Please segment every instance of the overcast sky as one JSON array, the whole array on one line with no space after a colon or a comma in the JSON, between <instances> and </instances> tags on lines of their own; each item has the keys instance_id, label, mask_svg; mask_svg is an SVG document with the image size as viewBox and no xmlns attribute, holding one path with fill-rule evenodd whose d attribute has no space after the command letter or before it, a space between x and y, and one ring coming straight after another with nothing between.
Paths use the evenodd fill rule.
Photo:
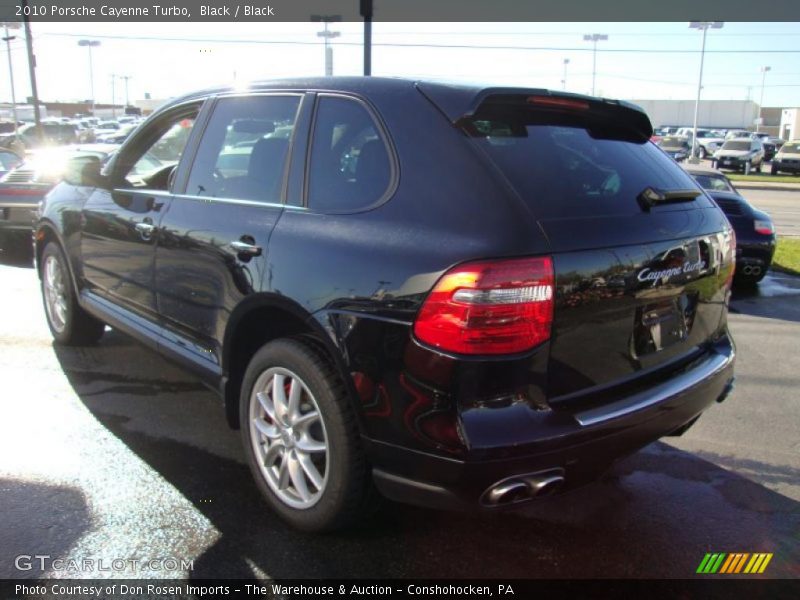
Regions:
<instances>
[{"instance_id":1,"label":"overcast sky","mask_svg":"<svg viewBox=\"0 0 800 600\"><path fill-rule=\"evenodd\" d=\"M585 33L607 33L610 40L598 43L596 94L625 99L693 99L696 92L701 34L683 23L374 23L373 75L423 77L561 89L564 59L568 59L567 90L586 94L591 91L592 59L591 44L582 40ZM130 101L142 98L147 91L154 98L168 98L199 87L242 80L324 74L324 57L319 23L33 23L33 31L40 98L53 102L90 98L88 50L76 44L81 37L100 40L101 46L93 50L96 101L111 102L111 74L129 75ZM763 66L769 66L764 95L764 106L800 106L800 23L726 23L722 30L709 30L706 54L703 97L709 99L760 99ZM342 33L334 42L334 73L341 76L362 74L361 23L337 23L331 28ZM24 99L30 92L24 43L21 39L11 43L17 96ZM6 56L0 63L0 101L11 100ZM117 79L116 100L123 101L124 85Z\"/></svg>"}]
</instances>

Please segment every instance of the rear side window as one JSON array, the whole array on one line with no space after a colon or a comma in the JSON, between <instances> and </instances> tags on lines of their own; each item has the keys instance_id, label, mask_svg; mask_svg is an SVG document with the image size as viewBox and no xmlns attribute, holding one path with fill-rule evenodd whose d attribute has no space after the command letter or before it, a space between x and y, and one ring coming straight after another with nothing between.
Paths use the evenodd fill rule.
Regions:
<instances>
[{"instance_id":1,"label":"rear side window","mask_svg":"<svg viewBox=\"0 0 800 600\"><path fill-rule=\"evenodd\" d=\"M310 208L322 211L351 211L365 208L378 202L385 195L391 180L391 164L387 147L372 116L360 102L343 97L321 96L318 101L309 168L307 201Z\"/></svg>"},{"instance_id":2,"label":"rear side window","mask_svg":"<svg viewBox=\"0 0 800 600\"><path fill-rule=\"evenodd\" d=\"M488 115L477 115L465 128L502 172L524 201L531 206L536 216L542 218L564 218L629 214L640 212L637 196L647 187L669 190L698 189L691 177L651 142L630 141L614 135L613 127L599 132L582 127L579 120L574 118L561 120L549 114L543 120L525 111L504 115L500 110ZM695 201L669 207L677 210L697 207Z\"/></svg>"}]
</instances>

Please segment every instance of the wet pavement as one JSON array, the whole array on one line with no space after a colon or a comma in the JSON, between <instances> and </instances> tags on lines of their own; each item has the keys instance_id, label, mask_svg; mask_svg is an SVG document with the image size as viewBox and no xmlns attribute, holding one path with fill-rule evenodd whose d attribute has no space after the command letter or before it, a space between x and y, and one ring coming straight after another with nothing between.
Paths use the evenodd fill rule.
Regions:
<instances>
[{"instance_id":1,"label":"wet pavement","mask_svg":"<svg viewBox=\"0 0 800 600\"><path fill-rule=\"evenodd\" d=\"M390 504L355 531L318 537L293 531L272 515L259 498L243 460L238 433L228 430L217 398L192 377L117 332L109 331L96 348L54 348L46 326L33 270L19 266L0 266L0 390L0 577L76 576L76 572L14 568L17 555L47 554L54 558L139 560L139 567L84 572L84 576L288 577L692 577L705 552L774 552L774 557L763 577L800 576L800 404L796 395L800 378L800 285L794 278L772 277L757 291L736 295L730 320L739 349L736 392L724 403L711 408L683 438L666 438L623 460L597 483L559 498L544 499L521 512L482 516L445 513ZM192 569L165 570L166 559L193 560Z\"/></svg>"}]
</instances>

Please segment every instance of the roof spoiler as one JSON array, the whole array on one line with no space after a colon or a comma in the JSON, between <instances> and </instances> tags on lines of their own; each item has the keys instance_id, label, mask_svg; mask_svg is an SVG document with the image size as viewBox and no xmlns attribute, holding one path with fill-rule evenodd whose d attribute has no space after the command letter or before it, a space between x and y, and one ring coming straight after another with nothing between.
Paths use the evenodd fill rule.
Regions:
<instances>
[{"instance_id":1,"label":"roof spoiler","mask_svg":"<svg viewBox=\"0 0 800 600\"><path fill-rule=\"evenodd\" d=\"M652 124L643 109L636 105L625 101L608 99L543 89L502 87L474 88L422 82L418 82L415 87L430 101L455 125L474 116L482 107L505 105L510 107L517 106L530 106L538 110L572 113L578 111L585 112L593 117L616 123L628 130L643 141L648 140L653 134Z\"/></svg>"}]
</instances>

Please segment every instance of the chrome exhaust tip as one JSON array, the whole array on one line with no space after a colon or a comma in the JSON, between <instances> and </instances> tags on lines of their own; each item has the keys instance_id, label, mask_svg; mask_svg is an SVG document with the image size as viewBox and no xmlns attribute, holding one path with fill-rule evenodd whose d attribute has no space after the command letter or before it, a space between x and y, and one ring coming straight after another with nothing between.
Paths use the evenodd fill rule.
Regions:
<instances>
[{"instance_id":1,"label":"chrome exhaust tip","mask_svg":"<svg viewBox=\"0 0 800 600\"><path fill-rule=\"evenodd\" d=\"M531 489L531 497L542 497L554 494L564 483L564 477L560 474L553 474L541 477L531 478L527 480Z\"/></svg>"},{"instance_id":2,"label":"chrome exhaust tip","mask_svg":"<svg viewBox=\"0 0 800 600\"><path fill-rule=\"evenodd\" d=\"M544 472L513 476L502 480L490 486L481 496L480 503L488 507L497 507L517 504L553 494L561 487L564 482L563 469L557 469Z\"/></svg>"},{"instance_id":3,"label":"chrome exhaust tip","mask_svg":"<svg viewBox=\"0 0 800 600\"><path fill-rule=\"evenodd\" d=\"M496 506L514 504L525 501L530 499L529 488L526 482L519 480L508 480L489 488L484 494L484 499L483 503L489 506Z\"/></svg>"}]
</instances>

